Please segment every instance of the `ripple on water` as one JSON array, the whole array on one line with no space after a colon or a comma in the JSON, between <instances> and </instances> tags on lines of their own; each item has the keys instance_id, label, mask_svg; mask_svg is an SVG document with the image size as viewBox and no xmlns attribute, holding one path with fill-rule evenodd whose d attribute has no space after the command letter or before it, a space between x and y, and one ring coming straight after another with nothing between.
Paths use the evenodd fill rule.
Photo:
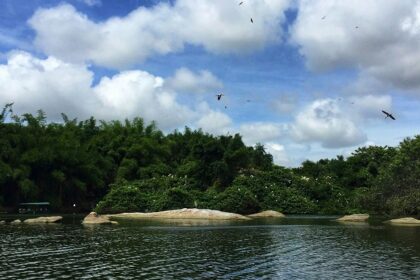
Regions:
<instances>
[{"instance_id":1,"label":"ripple on water","mask_svg":"<svg viewBox=\"0 0 420 280\"><path fill-rule=\"evenodd\" d=\"M0 262L2 266L0 273L0 279L88 279L92 278L103 279L234 279L323 279L327 278L348 279L420 279L420 254L418 245L420 241L420 229L354 227L332 223L294 224L283 224L269 225L191 227L145 226L138 224L123 225L118 227L96 227L88 228L77 225L61 225L50 227L5 226L0 228Z\"/></svg>"}]
</instances>

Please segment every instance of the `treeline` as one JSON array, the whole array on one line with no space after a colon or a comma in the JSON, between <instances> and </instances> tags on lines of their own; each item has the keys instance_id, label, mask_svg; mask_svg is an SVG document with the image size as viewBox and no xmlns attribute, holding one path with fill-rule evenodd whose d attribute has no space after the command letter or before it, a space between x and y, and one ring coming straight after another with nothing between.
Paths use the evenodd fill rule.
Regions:
<instances>
[{"instance_id":1,"label":"treeline","mask_svg":"<svg viewBox=\"0 0 420 280\"><path fill-rule=\"evenodd\" d=\"M100 212L141 211L155 211L187 207L208 208L240 213L250 213L266 209L273 209L288 213L321 213L330 214L364 212L398 215L419 215L420 201L420 136L404 140L398 148L384 147L359 148L347 160L340 156L333 160L305 161L300 168L291 169L274 165L272 156L264 151L264 146L246 147L239 134L214 137L199 130L192 131L188 128L165 135L152 123L146 125L140 117L130 121L98 121L93 118L83 121L71 120L65 114L61 123L47 123L45 114L40 110L37 115L25 114L21 116L14 115L10 104L1 111L0 121L0 208L12 209L22 202L49 201L55 211L68 211L75 202L79 211L88 211L94 208Z\"/></svg>"}]
</instances>

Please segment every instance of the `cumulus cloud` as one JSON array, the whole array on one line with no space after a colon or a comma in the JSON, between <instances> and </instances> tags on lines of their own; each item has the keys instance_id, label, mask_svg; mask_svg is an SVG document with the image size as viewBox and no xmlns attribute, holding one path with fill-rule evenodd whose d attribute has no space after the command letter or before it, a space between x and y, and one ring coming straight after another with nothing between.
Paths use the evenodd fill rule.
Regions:
<instances>
[{"instance_id":1,"label":"cumulus cloud","mask_svg":"<svg viewBox=\"0 0 420 280\"><path fill-rule=\"evenodd\" d=\"M264 0L249 2L239 7L235 1L216 0L210 1L178 0L172 5L164 2L150 8L140 7L124 17L113 17L103 22L95 22L69 4L63 4L56 7L37 10L29 21L30 26L34 29L36 34L35 41L36 46L46 53L67 61L76 62L89 61L99 65L115 68L123 68L142 61L153 55L162 55L182 50L185 44L192 44L203 47L208 51L214 53L246 53L260 49L270 43L280 41L282 33L281 24L285 19L284 12L289 4L289 0ZM255 24L250 24L249 19L252 15Z\"/></svg>"},{"instance_id":2,"label":"cumulus cloud","mask_svg":"<svg viewBox=\"0 0 420 280\"><path fill-rule=\"evenodd\" d=\"M264 143L270 141L274 141L279 140L280 137L285 134L286 126L281 124L276 123L258 122L254 122L250 123L245 123L239 126L239 132L243 137L244 142L248 145L253 145L257 143Z\"/></svg>"},{"instance_id":3,"label":"cumulus cloud","mask_svg":"<svg viewBox=\"0 0 420 280\"><path fill-rule=\"evenodd\" d=\"M273 161L277 164L285 166L289 166L291 163L284 146L275 142L269 142L265 144L265 148L266 148L268 153L270 153L273 157Z\"/></svg>"},{"instance_id":4,"label":"cumulus cloud","mask_svg":"<svg viewBox=\"0 0 420 280\"><path fill-rule=\"evenodd\" d=\"M361 119L372 118L376 119L378 116L382 116L382 110L387 110L388 112L391 108L392 100L391 96L387 95L365 95L363 96L353 96L349 98L349 102L351 106L346 106L346 112L353 115L353 116Z\"/></svg>"},{"instance_id":5,"label":"cumulus cloud","mask_svg":"<svg viewBox=\"0 0 420 280\"><path fill-rule=\"evenodd\" d=\"M87 117L89 104L91 104L93 97L90 90L90 86L93 78L93 73L88 70L84 66L65 63L61 61L51 57L44 60L38 59L25 52L14 52L9 55L7 64L0 64L0 104L4 104L8 102L15 102L15 109L22 113L33 112L39 109L43 109L53 116L57 117L62 112L70 112L75 115Z\"/></svg>"},{"instance_id":6,"label":"cumulus cloud","mask_svg":"<svg viewBox=\"0 0 420 280\"><path fill-rule=\"evenodd\" d=\"M34 112L38 109L44 109L49 117L55 119L59 118L61 112L77 117L84 118L91 116L108 120L130 118L137 116L141 116L148 122L155 120L161 129L169 129L184 125L199 118L198 113L178 102L175 93L166 91L163 86L163 79L143 71L125 71L111 77L103 77L96 86L92 86L93 74L86 66L66 63L53 57L42 59L37 58L25 52L15 52L10 55L6 64L0 64L0 105L9 102L15 102L15 108L18 113Z\"/></svg>"},{"instance_id":7,"label":"cumulus cloud","mask_svg":"<svg viewBox=\"0 0 420 280\"><path fill-rule=\"evenodd\" d=\"M363 75L371 76L400 88L411 89L420 87L420 54L419 50L420 46L419 26L420 18L420 0L400 0L378 1L374 0L358 1L345 1L327 0L323 1L301 0L298 5L298 15L294 26L290 29L292 42L298 45L301 53L307 60L307 65L311 70L318 71L328 70L340 67L354 67L361 70Z\"/></svg>"},{"instance_id":8,"label":"cumulus cloud","mask_svg":"<svg viewBox=\"0 0 420 280\"><path fill-rule=\"evenodd\" d=\"M190 70L186 68L181 68L176 71L174 76L167 79L165 83L168 88L177 91L181 92L194 93L205 93L218 90L222 88L223 86L222 82L215 76L210 72L206 70L202 70L196 74Z\"/></svg>"},{"instance_id":9,"label":"cumulus cloud","mask_svg":"<svg viewBox=\"0 0 420 280\"><path fill-rule=\"evenodd\" d=\"M102 78L98 85L93 88L93 92L100 101L102 105L98 111L98 115L108 119L121 118L122 115L129 118L140 116L149 122L155 120L158 122L160 128L164 129L173 128L186 123L194 117L194 112L187 107L180 104L176 101L176 94L165 91L163 87L163 78L155 76L147 72L135 70L137 71L124 71L110 78L106 77Z\"/></svg>"},{"instance_id":10,"label":"cumulus cloud","mask_svg":"<svg viewBox=\"0 0 420 280\"><path fill-rule=\"evenodd\" d=\"M231 128L232 122L231 118L227 115L221 112L212 110L209 109L208 111L203 114L203 112L199 115L203 115L197 121L195 125L199 128L200 128L204 131L214 135L220 135L229 133Z\"/></svg>"},{"instance_id":11,"label":"cumulus cloud","mask_svg":"<svg viewBox=\"0 0 420 280\"><path fill-rule=\"evenodd\" d=\"M295 121L290 127L290 133L293 139L299 142L304 143L319 142L324 148L336 148L359 145L367 140L365 133L361 130L353 119L349 115L344 113L336 101L331 99L323 99L321 100L316 100L297 115Z\"/></svg>"}]
</instances>

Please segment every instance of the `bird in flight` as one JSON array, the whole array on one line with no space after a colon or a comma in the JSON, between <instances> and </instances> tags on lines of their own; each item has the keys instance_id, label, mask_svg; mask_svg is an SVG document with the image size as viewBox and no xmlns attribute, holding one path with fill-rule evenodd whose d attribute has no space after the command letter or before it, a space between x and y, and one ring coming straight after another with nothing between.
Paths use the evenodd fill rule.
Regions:
<instances>
[{"instance_id":1,"label":"bird in flight","mask_svg":"<svg viewBox=\"0 0 420 280\"><path fill-rule=\"evenodd\" d=\"M221 101L222 96L225 96L223 95L225 94L221 93L216 95L217 97L218 102L220 99Z\"/></svg>"},{"instance_id":2,"label":"bird in flight","mask_svg":"<svg viewBox=\"0 0 420 280\"><path fill-rule=\"evenodd\" d=\"M387 112L383 110L381 111L386 115L385 118L389 118L388 117L392 119L392 120L396 120L394 116L390 113Z\"/></svg>"},{"instance_id":3,"label":"bird in flight","mask_svg":"<svg viewBox=\"0 0 420 280\"><path fill-rule=\"evenodd\" d=\"M251 23L253 23L253 19L252 18L250 19Z\"/></svg>"},{"instance_id":4,"label":"bird in flight","mask_svg":"<svg viewBox=\"0 0 420 280\"><path fill-rule=\"evenodd\" d=\"M320 19L324 20L326 17L327 16L324 16Z\"/></svg>"},{"instance_id":5,"label":"bird in flight","mask_svg":"<svg viewBox=\"0 0 420 280\"><path fill-rule=\"evenodd\" d=\"M358 27L360 26L355 26L356 29L360 28Z\"/></svg>"},{"instance_id":6,"label":"bird in flight","mask_svg":"<svg viewBox=\"0 0 420 280\"><path fill-rule=\"evenodd\" d=\"M243 3L243 1L238 4L240 5L244 4Z\"/></svg>"}]
</instances>

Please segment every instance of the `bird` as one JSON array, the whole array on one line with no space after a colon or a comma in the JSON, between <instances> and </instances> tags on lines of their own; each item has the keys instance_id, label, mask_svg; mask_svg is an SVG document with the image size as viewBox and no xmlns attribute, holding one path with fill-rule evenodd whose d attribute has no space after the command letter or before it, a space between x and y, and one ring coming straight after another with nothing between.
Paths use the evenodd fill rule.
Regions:
<instances>
[{"instance_id":1,"label":"bird","mask_svg":"<svg viewBox=\"0 0 420 280\"><path fill-rule=\"evenodd\" d=\"M385 118L385 119L389 117L390 118L393 120L396 120L394 116L390 113L387 112L383 110L381 111L386 115Z\"/></svg>"},{"instance_id":2,"label":"bird","mask_svg":"<svg viewBox=\"0 0 420 280\"><path fill-rule=\"evenodd\" d=\"M320 19L324 20L326 17L327 16L324 16Z\"/></svg>"},{"instance_id":3,"label":"bird","mask_svg":"<svg viewBox=\"0 0 420 280\"><path fill-rule=\"evenodd\" d=\"M358 27L360 26L355 26L356 29L360 28Z\"/></svg>"},{"instance_id":4,"label":"bird","mask_svg":"<svg viewBox=\"0 0 420 280\"><path fill-rule=\"evenodd\" d=\"M251 23L253 23L253 19L252 18L250 19Z\"/></svg>"},{"instance_id":5,"label":"bird","mask_svg":"<svg viewBox=\"0 0 420 280\"><path fill-rule=\"evenodd\" d=\"M243 1L238 4L240 5L244 4L243 3Z\"/></svg>"},{"instance_id":6,"label":"bird","mask_svg":"<svg viewBox=\"0 0 420 280\"><path fill-rule=\"evenodd\" d=\"M216 95L217 97L218 102L220 99L221 101L222 96L225 96L223 95L225 94L221 93Z\"/></svg>"},{"instance_id":7,"label":"bird","mask_svg":"<svg viewBox=\"0 0 420 280\"><path fill-rule=\"evenodd\" d=\"M248 102L248 103L252 101L249 99L247 99L246 102Z\"/></svg>"}]
</instances>

